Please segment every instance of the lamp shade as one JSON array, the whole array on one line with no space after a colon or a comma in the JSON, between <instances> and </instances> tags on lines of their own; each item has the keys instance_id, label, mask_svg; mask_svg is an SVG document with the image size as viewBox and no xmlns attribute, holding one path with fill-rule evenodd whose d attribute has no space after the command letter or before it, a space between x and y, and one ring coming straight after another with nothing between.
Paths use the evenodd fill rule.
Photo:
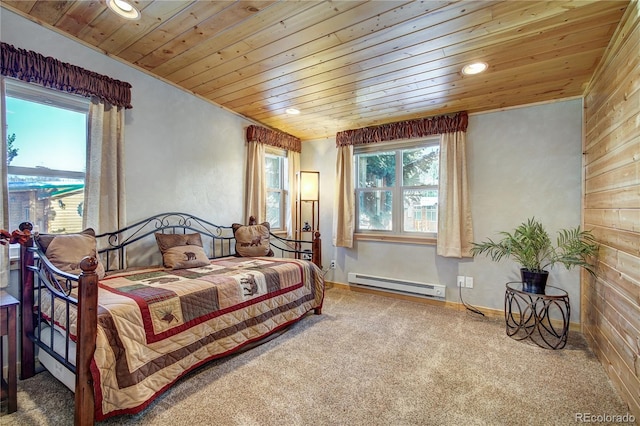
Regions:
<instances>
[{"instance_id":1,"label":"lamp shade","mask_svg":"<svg viewBox=\"0 0 640 426\"><path fill-rule=\"evenodd\" d=\"M299 196L301 201L319 201L319 172L307 171L301 171L299 174Z\"/></svg>"}]
</instances>

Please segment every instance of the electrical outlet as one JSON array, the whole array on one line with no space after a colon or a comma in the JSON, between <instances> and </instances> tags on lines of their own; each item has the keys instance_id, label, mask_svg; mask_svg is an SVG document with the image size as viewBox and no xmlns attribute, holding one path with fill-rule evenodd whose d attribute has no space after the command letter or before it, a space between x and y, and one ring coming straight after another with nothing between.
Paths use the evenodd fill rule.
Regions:
<instances>
[{"instance_id":1,"label":"electrical outlet","mask_svg":"<svg viewBox=\"0 0 640 426\"><path fill-rule=\"evenodd\" d=\"M466 288L473 288L473 277L465 277L465 284Z\"/></svg>"},{"instance_id":2,"label":"electrical outlet","mask_svg":"<svg viewBox=\"0 0 640 426\"><path fill-rule=\"evenodd\" d=\"M335 269L336 267L336 262L335 260L331 260L330 265L330 269Z\"/></svg>"},{"instance_id":3,"label":"electrical outlet","mask_svg":"<svg viewBox=\"0 0 640 426\"><path fill-rule=\"evenodd\" d=\"M465 277L463 276L457 276L457 287L465 287Z\"/></svg>"}]
</instances>

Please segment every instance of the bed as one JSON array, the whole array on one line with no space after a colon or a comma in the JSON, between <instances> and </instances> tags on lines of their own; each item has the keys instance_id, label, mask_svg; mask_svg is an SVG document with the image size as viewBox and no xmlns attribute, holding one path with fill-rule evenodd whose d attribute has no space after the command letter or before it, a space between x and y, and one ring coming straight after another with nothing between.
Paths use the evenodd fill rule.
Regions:
<instances>
[{"instance_id":1,"label":"bed","mask_svg":"<svg viewBox=\"0 0 640 426\"><path fill-rule=\"evenodd\" d=\"M320 254L320 235L316 232L313 241L291 240L274 235L267 224L220 226L186 213L162 213L117 231L96 235L91 230L65 235L34 235L21 249L21 290L22 330L21 379L32 377L36 372L36 360L75 393L75 423L84 425L113 416L140 412L186 374L211 360L231 354L261 342L312 312L320 315L324 296L324 285ZM29 229L30 224L23 223L21 229Z\"/></svg>"}]
</instances>

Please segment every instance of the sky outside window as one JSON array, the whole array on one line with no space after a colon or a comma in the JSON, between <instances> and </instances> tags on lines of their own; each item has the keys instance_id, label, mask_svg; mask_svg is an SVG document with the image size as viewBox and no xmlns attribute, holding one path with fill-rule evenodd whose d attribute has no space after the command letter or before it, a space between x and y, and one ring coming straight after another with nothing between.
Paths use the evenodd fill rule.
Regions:
<instances>
[{"instance_id":1,"label":"sky outside window","mask_svg":"<svg viewBox=\"0 0 640 426\"><path fill-rule=\"evenodd\" d=\"M16 135L13 147L18 149L18 154L9 165L23 167L46 167L52 169L85 172L86 164L87 114L6 96L6 107L7 135Z\"/></svg>"}]
</instances>

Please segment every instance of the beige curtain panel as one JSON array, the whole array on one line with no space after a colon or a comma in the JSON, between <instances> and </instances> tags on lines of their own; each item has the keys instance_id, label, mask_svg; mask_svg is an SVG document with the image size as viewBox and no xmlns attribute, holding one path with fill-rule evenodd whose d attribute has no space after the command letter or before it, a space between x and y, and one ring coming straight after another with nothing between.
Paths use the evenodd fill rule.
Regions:
<instances>
[{"instance_id":1,"label":"beige curtain panel","mask_svg":"<svg viewBox=\"0 0 640 426\"><path fill-rule=\"evenodd\" d=\"M288 178L289 186L287 196L287 202L288 210L286 220L287 238L295 238L294 221L297 213L296 208L296 201L298 190L296 177L300 171L300 153L295 151L289 150L287 152L288 166Z\"/></svg>"},{"instance_id":2,"label":"beige curtain panel","mask_svg":"<svg viewBox=\"0 0 640 426\"><path fill-rule=\"evenodd\" d=\"M84 227L93 227L98 233L126 227L125 173L124 148L124 108L112 105L100 99L94 97L89 108L89 138L87 148L87 163L85 181L85 198L83 220Z\"/></svg>"},{"instance_id":3,"label":"beige curtain panel","mask_svg":"<svg viewBox=\"0 0 640 426\"><path fill-rule=\"evenodd\" d=\"M466 132L460 132L442 134L440 145L440 164L439 187L438 214L437 254L446 257L472 257L470 251L473 238L473 232L467 171L466 150Z\"/></svg>"},{"instance_id":4,"label":"beige curtain panel","mask_svg":"<svg viewBox=\"0 0 640 426\"><path fill-rule=\"evenodd\" d=\"M266 201L265 162L265 144L255 141L248 141L245 180L245 223L248 223L250 217L252 216L256 219L257 223L263 223L266 219Z\"/></svg>"},{"instance_id":5,"label":"beige curtain panel","mask_svg":"<svg viewBox=\"0 0 640 426\"><path fill-rule=\"evenodd\" d=\"M337 150L336 167L336 177L333 219L334 228L332 237L334 246L352 248L353 246L353 237L355 229L355 199L353 175L353 145L339 146Z\"/></svg>"}]
</instances>

